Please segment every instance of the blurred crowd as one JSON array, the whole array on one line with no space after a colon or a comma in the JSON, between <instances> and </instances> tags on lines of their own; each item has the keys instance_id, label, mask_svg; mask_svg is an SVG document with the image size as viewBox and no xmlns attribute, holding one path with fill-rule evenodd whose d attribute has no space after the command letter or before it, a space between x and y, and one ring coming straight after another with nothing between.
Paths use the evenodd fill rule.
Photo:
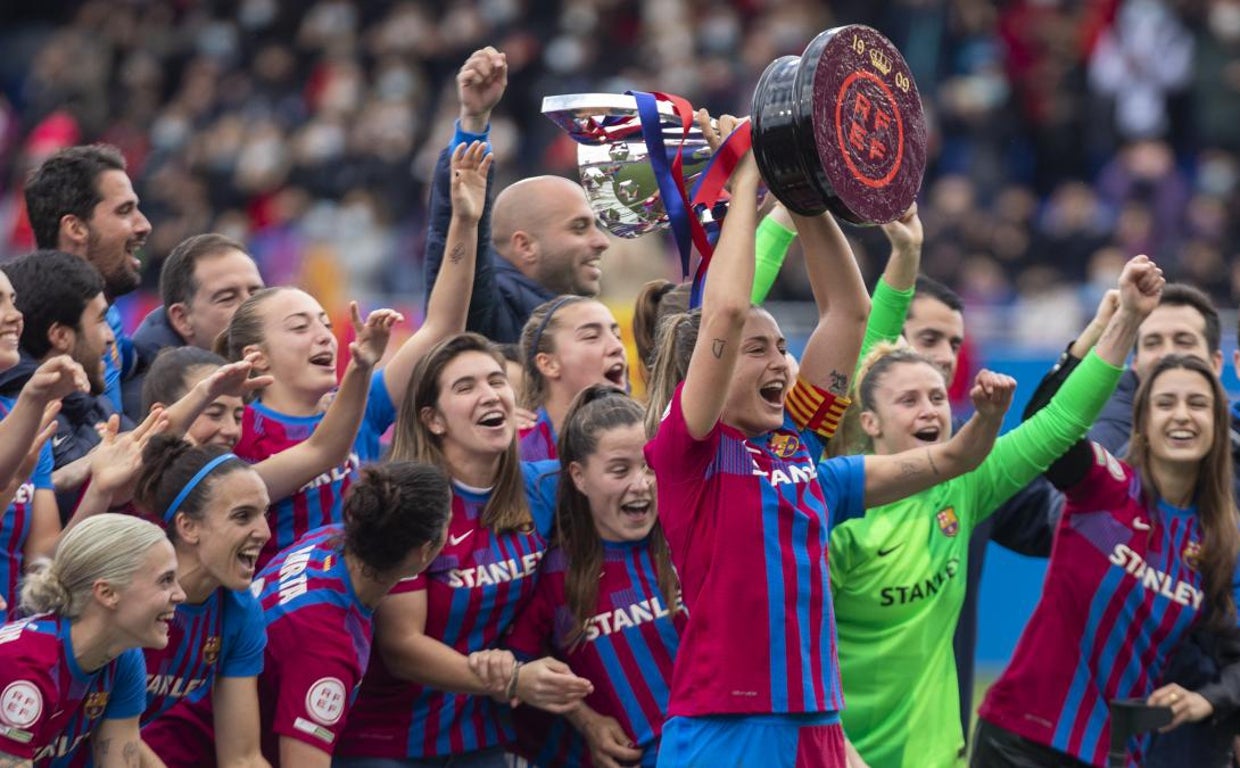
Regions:
<instances>
[{"instance_id":1,"label":"blurred crowd","mask_svg":"<svg viewBox=\"0 0 1240 768\"><path fill-rule=\"evenodd\" d=\"M677 93L714 112L744 112L761 69L776 56L799 53L816 32L845 22L874 25L901 48L916 77L931 125L930 164L919 204L927 231L924 270L958 288L973 312L994 314L990 327L1022 342L1070 338L1130 254L1150 253L1173 278L1193 282L1227 308L1240 301L1240 263L1235 259L1240 203L1240 0L841 0L548 0L366 1L50 0L0 12L0 257L33 249L19 194L26 172L59 147L100 139L121 146L154 230L145 250L148 285L153 287L159 261L187 235L214 230L246 242L270 284L301 283L331 306L347 296L380 299L421 297L426 187L436 156L450 138L456 109L452 77L471 50L488 43L507 53L511 82L491 130L501 184L536 172L574 174L575 148L538 110L544 94L637 89ZM667 238L647 238L614 247L603 288L622 301L642 279L677 272ZM885 254L881 232L852 229L867 277L876 278ZM772 299L808 299L808 289L794 278L777 283Z\"/></svg>"}]
</instances>

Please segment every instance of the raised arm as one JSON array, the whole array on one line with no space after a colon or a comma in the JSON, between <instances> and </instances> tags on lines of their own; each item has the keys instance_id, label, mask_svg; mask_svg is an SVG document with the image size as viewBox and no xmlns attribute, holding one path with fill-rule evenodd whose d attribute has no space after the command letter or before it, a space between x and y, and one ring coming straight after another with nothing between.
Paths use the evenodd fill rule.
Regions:
<instances>
[{"instance_id":1,"label":"raised arm","mask_svg":"<svg viewBox=\"0 0 1240 768\"><path fill-rule=\"evenodd\" d=\"M894 502L972 470L978 466L989 453L1001 427L1004 415L1011 402L1016 383L1012 377L983 370L978 374L970 394L975 408L974 416L947 442L888 455L865 456L865 507L870 508Z\"/></svg>"},{"instance_id":2,"label":"raised arm","mask_svg":"<svg viewBox=\"0 0 1240 768\"><path fill-rule=\"evenodd\" d=\"M737 362L744 325L750 309L750 296L754 275L754 233L759 175L751 152L747 152L740 160L731 177L731 202L705 282L701 310L701 325L687 371L681 402L686 426L694 439L703 439L720 419L728 393L726 383L730 381ZM738 120L725 114L718 121L719 133L725 136L735 130ZM703 111L698 115L704 131L711 130L708 116L703 123Z\"/></svg>"},{"instance_id":3,"label":"raised arm","mask_svg":"<svg viewBox=\"0 0 1240 768\"><path fill-rule=\"evenodd\" d=\"M456 79L460 113L452 143L440 155L432 178L427 239L424 257L427 297L427 304L442 267L453 209L451 190L451 156L457 145L477 140L487 142L491 112L502 96L507 84L507 65L505 55L490 46L473 52L458 72ZM489 193L495 177L492 169L487 178L488 190L478 224L478 239L475 247L476 261L471 299L468 303L467 329L491 337L495 337L496 287L491 251L491 215L494 196Z\"/></svg>"},{"instance_id":4,"label":"raised arm","mask_svg":"<svg viewBox=\"0 0 1240 768\"><path fill-rule=\"evenodd\" d=\"M806 270L819 314L818 321L806 345L801 361L799 377L812 385L838 396L846 396L860 350L870 309L870 300L850 245L830 212L814 217L793 216L805 253Z\"/></svg>"},{"instance_id":5,"label":"raised arm","mask_svg":"<svg viewBox=\"0 0 1240 768\"><path fill-rule=\"evenodd\" d=\"M476 262L478 239L478 225L486 196L487 178L493 156L486 151L484 143L475 141L468 146L458 145L452 155L452 178L451 183L452 213L447 235L446 258L432 288L423 325L400 348L383 371L385 385L393 403L401 403L417 361L438 342L465 329Z\"/></svg>"},{"instance_id":6,"label":"raised arm","mask_svg":"<svg viewBox=\"0 0 1240 768\"><path fill-rule=\"evenodd\" d=\"M342 378L340 387L318 426L306 440L271 456L254 466L267 487L269 496L273 501L288 497L315 477L343 463L351 452L366 411L373 369L385 351L393 325L403 319L399 313L389 309L372 311L363 325L356 301L350 304L350 316L356 332L356 339L350 346L350 361Z\"/></svg>"}]
</instances>

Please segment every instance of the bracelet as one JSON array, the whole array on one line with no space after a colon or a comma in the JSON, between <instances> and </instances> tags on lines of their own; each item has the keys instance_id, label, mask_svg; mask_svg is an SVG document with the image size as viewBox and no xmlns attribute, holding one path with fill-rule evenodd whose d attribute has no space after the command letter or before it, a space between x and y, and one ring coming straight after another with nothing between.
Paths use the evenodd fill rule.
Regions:
<instances>
[{"instance_id":1,"label":"bracelet","mask_svg":"<svg viewBox=\"0 0 1240 768\"><path fill-rule=\"evenodd\" d=\"M511 700L515 698L517 689L520 669L522 664L519 660L515 664L513 673L511 679L508 684L505 693L506 699Z\"/></svg>"}]
</instances>

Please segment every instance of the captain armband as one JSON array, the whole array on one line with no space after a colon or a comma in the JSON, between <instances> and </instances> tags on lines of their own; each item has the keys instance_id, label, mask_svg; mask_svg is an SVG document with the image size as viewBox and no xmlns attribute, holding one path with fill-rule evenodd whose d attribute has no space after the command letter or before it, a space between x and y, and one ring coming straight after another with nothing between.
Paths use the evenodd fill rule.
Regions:
<instances>
[{"instance_id":1,"label":"captain armband","mask_svg":"<svg viewBox=\"0 0 1240 768\"><path fill-rule=\"evenodd\" d=\"M798 377L787 397L785 404L787 410L792 417L798 428L811 430L825 440L829 440L835 434L845 411L851 403L851 399L820 388Z\"/></svg>"}]
</instances>

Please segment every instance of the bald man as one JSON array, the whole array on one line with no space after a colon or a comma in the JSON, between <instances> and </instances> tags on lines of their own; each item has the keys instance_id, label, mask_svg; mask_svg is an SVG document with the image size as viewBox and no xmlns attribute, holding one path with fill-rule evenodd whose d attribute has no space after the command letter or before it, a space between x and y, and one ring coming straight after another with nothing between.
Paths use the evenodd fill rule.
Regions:
<instances>
[{"instance_id":1,"label":"bald man","mask_svg":"<svg viewBox=\"0 0 1240 768\"><path fill-rule=\"evenodd\" d=\"M487 205L479 224L477 268L466 328L501 343L516 343L526 319L536 306L560 294L595 296L600 290L602 255L609 245L579 184L561 177L539 176L521 180L504 189ZM435 282L443 257L451 210L449 166L451 153L457 144L488 140L490 114L507 86L507 68L505 55L489 47L473 52L456 77L461 113L451 145L441 154L435 171L430 202L430 221L425 258L427 297Z\"/></svg>"}]
</instances>

